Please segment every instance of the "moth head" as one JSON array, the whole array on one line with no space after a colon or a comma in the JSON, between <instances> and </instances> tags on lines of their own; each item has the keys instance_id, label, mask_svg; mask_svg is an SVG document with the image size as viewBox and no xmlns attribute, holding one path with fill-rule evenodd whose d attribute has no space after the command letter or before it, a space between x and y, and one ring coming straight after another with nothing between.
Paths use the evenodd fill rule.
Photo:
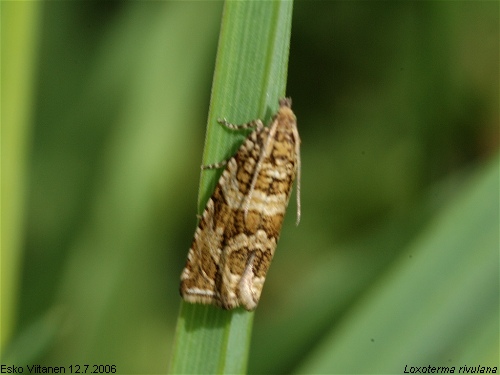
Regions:
<instances>
[{"instance_id":1,"label":"moth head","mask_svg":"<svg viewBox=\"0 0 500 375\"><path fill-rule=\"evenodd\" d=\"M279 104L280 108L282 107L286 107L291 108L292 104L292 99L290 98L285 97L280 99L279 100Z\"/></svg>"}]
</instances>

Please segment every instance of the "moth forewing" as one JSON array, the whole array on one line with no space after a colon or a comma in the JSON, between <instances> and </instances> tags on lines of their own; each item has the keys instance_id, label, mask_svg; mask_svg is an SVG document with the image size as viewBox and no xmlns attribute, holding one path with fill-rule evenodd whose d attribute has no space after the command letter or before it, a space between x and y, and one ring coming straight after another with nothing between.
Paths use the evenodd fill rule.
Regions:
<instances>
[{"instance_id":1,"label":"moth forewing","mask_svg":"<svg viewBox=\"0 0 500 375\"><path fill-rule=\"evenodd\" d=\"M180 293L187 302L212 304L228 309L241 306L248 310L254 310L258 304L267 272L276 248L294 180L297 176L297 225L300 218L300 140L296 124L296 118L291 108L291 99L284 98L279 101L280 108L268 127L264 127L259 119L242 125L235 125L220 119L221 124L235 130L252 127L256 128L246 139L233 157L223 164L225 168L212 195L208 201L195 233L192 245L189 251L186 265L181 275Z\"/></svg>"}]
</instances>

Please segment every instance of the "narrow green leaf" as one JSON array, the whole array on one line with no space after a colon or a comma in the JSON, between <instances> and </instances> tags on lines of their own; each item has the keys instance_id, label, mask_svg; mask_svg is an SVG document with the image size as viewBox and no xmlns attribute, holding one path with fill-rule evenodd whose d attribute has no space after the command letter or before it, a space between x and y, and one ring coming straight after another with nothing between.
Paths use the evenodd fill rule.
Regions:
<instances>
[{"instance_id":1,"label":"narrow green leaf","mask_svg":"<svg viewBox=\"0 0 500 375\"><path fill-rule=\"evenodd\" d=\"M292 1L252 2L234 2L230 1L225 3L212 91L211 103L209 113L203 163L208 164L228 159L235 151L243 139L245 134L227 130L217 123L217 119L223 117L234 123L243 123L253 119L260 118L267 121L278 108L278 99L285 95L288 58L291 27ZM183 302L180 311L170 368L171 373L246 373L252 325L254 314L238 309L231 311L224 311L218 308L196 304L192 305ZM211 170L201 173L199 197L199 212L201 213L206 202L213 191L221 171Z\"/></svg>"}]
</instances>

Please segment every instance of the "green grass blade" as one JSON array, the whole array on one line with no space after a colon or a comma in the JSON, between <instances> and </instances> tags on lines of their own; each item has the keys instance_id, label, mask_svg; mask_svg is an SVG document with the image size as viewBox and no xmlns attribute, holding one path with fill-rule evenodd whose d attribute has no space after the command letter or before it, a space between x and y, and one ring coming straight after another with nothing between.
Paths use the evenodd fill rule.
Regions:
<instances>
[{"instance_id":1,"label":"green grass blade","mask_svg":"<svg viewBox=\"0 0 500 375\"><path fill-rule=\"evenodd\" d=\"M288 58L291 27L292 1L273 1L271 2L226 2L224 11L217 56L208 121L203 163L208 164L225 160L233 154L243 139L243 134L229 131L218 124L216 119L223 117L234 123L242 123L257 118L267 121L278 107L278 99L285 95ZM252 323L254 314L238 309L234 311L226 311L210 306L183 304L180 311L170 368L171 373L246 373ZM200 213L213 190L221 171L203 171L200 179L199 208Z\"/></svg>"}]
</instances>

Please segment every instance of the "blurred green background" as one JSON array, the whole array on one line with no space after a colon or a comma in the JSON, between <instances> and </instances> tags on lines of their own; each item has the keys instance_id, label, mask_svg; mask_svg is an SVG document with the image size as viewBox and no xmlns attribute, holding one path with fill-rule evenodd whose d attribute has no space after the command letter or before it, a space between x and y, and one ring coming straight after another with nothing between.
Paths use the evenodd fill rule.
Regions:
<instances>
[{"instance_id":1,"label":"blurred green background","mask_svg":"<svg viewBox=\"0 0 500 375\"><path fill-rule=\"evenodd\" d=\"M404 366L498 366L499 262L499 2L325 1L295 2L287 95L292 96L302 142L302 221L296 228L293 196L278 248L255 318L249 373L404 372ZM223 4L219 2L168 2L1 2L2 65L2 364L25 365L115 364L119 373L162 373L167 370L180 299L178 292L179 278L196 224L197 190L214 63Z\"/></svg>"}]
</instances>

